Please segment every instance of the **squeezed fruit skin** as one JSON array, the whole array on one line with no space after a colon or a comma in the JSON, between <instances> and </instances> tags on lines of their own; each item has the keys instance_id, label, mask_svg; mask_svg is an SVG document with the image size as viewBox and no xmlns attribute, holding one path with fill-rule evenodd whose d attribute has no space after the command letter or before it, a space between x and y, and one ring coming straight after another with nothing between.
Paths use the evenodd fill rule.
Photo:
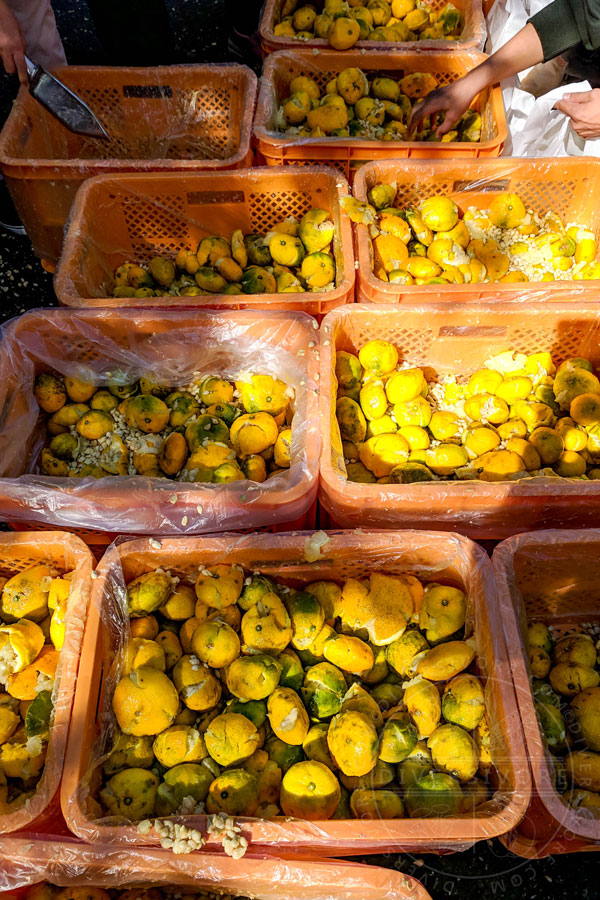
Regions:
<instances>
[{"instance_id":1,"label":"squeezed fruit skin","mask_svg":"<svg viewBox=\"0 0 600 900\"><path fill-rule=\"evenodd\" d=\"M159 780L157 776L145 769L133 769L123 770L114 775L101 793L102 801L110 814L138 820L147 816L153 811Z\"/></svg>"},{"instance_id":2,"label":"squeezed fruit skin","mask_svg":"<svg viewBox=\"0 0 600 900\"><path fill-rule=\"evenodd\" d=\"M395 184L376 183L367 192L368 205L348 198L345 206L356 222L373 226L371 235L375 277L381 281L404 285L501 283L510 284L563 280L595 280L600 272L596 241L592 234L576 226L567 225L551 210L527 210L519 195L502 193L495 196L487 208L484 201L477 206L465 206L459 210L452 198L438 193L424 198L418 206L409 206ZM387 189L394 189L392 210L411 225L405 240L410 254L395 267L387 267L378 255L377 248L388 220L388 210L379 207L378 198ZM597 376L582 379L576 384L567 374L556 380L560 387L558 402L565 410L577 395L598 394ZM464 113L455 130L448 132L441 141L479 141L482 135L482 119L478 112L470 108ZM401 122L393 121L384 126L381 140L436 140L435 129L425 118L426 127L416 134L410 133ZM409 104L436 86L424 84L425 75L413 74L401 80L399 85ZM598 421L594 406L584 402L581 422ZM348 125L353 136L374 138L352 119ZM384 100L384 109L394 120L403 118L392 113L396 104ZM355 114L362 103L375 101L365 97L356 103ZM501 230L501 244L491 236ZM572 369L578 368L580 360L574 359ZM497 398L507 400L504 392L500 391ZM519 371L518 378L528 377L524 372ZM589 255L594 261L584 262Z\"/></svg>"},{"instance_id":3,"label":"squeezed fruit skin","mask_svg":"<svg viewBox=\"0 0 600 900\"><path fill-rule=\"evenodd\" d=\"M204 737L206 748L213 760L222 766L236 766L248 759L258 747L259 741L259 735L255 725L245 716L235 713L225 713L214 718L210 723Z\"/></svg>"},{"instance_id":4,"label":"squeezed fruit skin","mask_svg":"<svg viewBox=\"0 0 600 900\"><path fill-rule=\"evenodd\" d=\"M217 375L195 373L190 384L177 387L160 384L146 376L132 382L122 371L113 372L108 387L78 382L74 390L71 376L44 374L38 376L34 390L46 405L46 442L38 458L41 475L52 477L94 478L143 476L183 482L227 484L236 481L264 482L273 474L283 473L294 465L296 452L291 404L295 397L295 390L273 375L245 372L241 382L231 382ZM86 402L65 402L61 406L43 398L49 389L67 396L67 383L73 396L86 396ZM230 255L217 259L218 265L238 265ZM276 278L266 268L254 267L263 273L266 280ZM211 250L223 248L211 238ZM188 523L182 515L180 522L184 528ZM325 254L335 268L333 257ZM279 267L287 277L287 268Z\"/></svg>"},{"instance_id":5,"label":"squeezed fruit skin","mask_svg":"<svg viewBox=\"0 0 600 900\"><path fill-rule=\"evenodd\" d=\"M563 802L584 815L596 815L600 796L600 674L597 669L598 661L596 638L589 633L587 624L574 629L567 627L566 633L557 625L536 621L528 624L526 644L529 650L532 675L532 697L541 736L552 757L551 777L555 790L562 795ZM568 360L560 368L569 372L575 363L579 368L586 360ZM545 658L543 670L539 662L541 655Z\"/></svg>"},{"instance_id":6,"label":"squeezed fruit skin","mask_svg":"<svg viewBox=\"0 0 600 900\"><path fill-rule=\"evenodd\" d=\"M371 42L370 47L408 41L459 40L463 25L463 15L451 2L438 11L425 4L416 9L413 0L396 0L392 3L370 0L364 4L354 2L348 7L339 0L329 0L319 14L313 5L290 4L284 3L272 25L274 36L302 40L326 39L331 47L338 51L352 49L358 40ZM399 79L398 83L391 77L375 77L373 84L373 96L391 102L410 97L422 97L435 87L436 81L430 73L414 72ZM349 104L353 104L364 95L363 81L356 73L363 74L358 68L345 69L327 84L327 92L338 92ZM302 91L316 103L319 98L319 87L311 77L300 75L292 79L289 86L289 95L294 98ZM481 122L476 110L469 110L470 117L465 117L465 125L474 133L481 129ZM350 29L349 22L356 26Z\"/></svg>"},{"instance_id":7,"label":"squeezed fruit skin","mask_svg":"<svg viewBox=\"0 0 600 900\"><path fill-rule=\"evenodd\" d=\"M229 236L213 235L202 238L195 252L182 247L173 260L157 256L147 265L139 266L128 262L115 270L112 296L124 298L134 297L219 295L223 300L229 295L287 293L303 293L308 290L316 290L336 281L335 260L331 259L332 272L324 284L307 283L299 277L305 255L329 249L335 234L335 228L330 211L315 208L308 211L300 222L291 216L278 223L266 234L244 234L238 227ZM308 120L320 129L333 130L344 128L348 120L346 108L318 105L313 95L318 88L311 78L293 82L304 86L292 92L281 107L281 116L289 127L299 127ZM40 380L39 395L51 413L63 406L52 383ZM163 400L167 392L155 391L151 380L141 378L140 383ZM355 19L348 19L350 31L358 27ZM336 30L343 30L343 22L336 22Z\"/></svg>"},{"instance_id":8,"label":"squeezed fruit skin","mask_svg":"<svg viewBox=\"0 0 600 900\"><path fill-rule=\"evenodd\" d=\"M362 713L352 711L339 714L333 719L328 732L328 746L333 759L344 774L349 775L364 775L374 767L377 759L378 738L377 733L369 718Z\"/></svg>"},{"instance_id":9,"label":"squeezed fruit skin","mask_svg":"<svg viewBox=\"0 0 600 900\"><path fill-rule=\"evenodd\" d=\"M424 818L456 815L460 810L462 798L462 792L459 784L452 776L440 773L432 773L421 777L406 790L405 801L410 818Z\"/></svg>"},{"instance_id":10,"label":"squeezed fruit skin","mask_svg":"<svg viewBox=\"0 0 600 900\"><path fill-rule=\"evenodd\" d=\"M246 572L234 559L214 558L191 567L170 560L171 570L160 567L133 578L128 585L130 634L124 656L114 660L119 677L111 701L118 728L103 770L97 796L101 811L133 819L207 813L265 818L288 816L314 821L345 817L370 819L454 814L457 803L468 815L490 795L485 779L493 768L484 726L485 698L481 682L468 668L473 658L472 642L456 639L464 636L468 600L435 583L427 587L414 575L356 568L357 576L310 581L291 575L288 586L274 570ZM26 669L8 677L6 701L0 692L0 763L15 772L24 752L11 704L11 678L29 678ZM436 602L453 598L444 611L454 618L452 634L431 647L419 622L429 589L426 628L432 629ZM391 365L384 348L374 347L359 365L373 368ZM69 582L59 579L51 587L49 607L55 610ZM561 644L561 654L590 653L587 644ZM50 670L45 657L58 652L52 649L34 662L42 673ZM417 673L424 662L434 682ZM254 392L247 403L262 402ZM4 727L8 744L1 746ZM144 797L135 793L144 784Z\"/></svg>"},{"instance_id":11,"label":"squeezed fruit skin","mask_svg":"<svg viewBox=\"0 0 600 900\"><path fill-rule=\"evenodd\" d=\"M534 353L528 357L515 351L502 351L486 361L485 367L473 372L466 383L465 373L429 380L426 368L415 368L408 359L399 363L399 349L391 342L376 338L358 348L358 364L351 373L348 355L340 358L339 370L351 387L338 384L336 414L346 479L361 484L403 485L449 480L494 483L553 477L585 480L599 478L600 442L600 380L580 360L568 361L557 370L549 353ZM419 623L431 644L445 639L463 626L465 593L451 584L430 585ZM384 272L390 245L381 243L390 236L379 234L376 265ZM448 239L436 238L427 250L446 239L458 256L465 250ZM380 504L385 502L386 489L372 489ZM427 486L418 491L429 495Z\"/></svg>"},{"instance_id":12,"label":"squeezed fruit skin","mask_svg":"<svg viewBox=\"0 0 600 900\"><path fill-rule=\"evenodd\" d=\"M280 801L284 814L311 820L327 819L332 816L340 801L341 791L339 783L328 767L317 761L312 760L295 764L285 773L282 784Z\"/></svg>"},{"instance_id":13,"label":"squeezed fruit skin","mask_svg":"<svg viewBox=\"0 0 600 900\"><path fill-rule=\"evenodd\" d=\"M137 736L156 735L172 724L179 709L179 699L174 686L164 673L148 667L142 667L124 678L118 683L113 696L113 707L119 726L124 733ZM158 708L157 699L162 703L162 707Z\"/></svg>"},{"instance_id":14,"label":"squeezed fruit skin","mask_svg":"<svg viewBox=\"0 0 600 900\"><path fill-rule=\"evenodd\" d=\"M49 742L53 739L54 719L54 699L58 694L58 683L62 675L59 665L64 644L71 632L74 613L72 591L76 573L64 569L56 556L45 561L42 554L35 554L36 562L28 562L6 550L4 564L7 574L0 579L0 804L7 815L22 809L36 793L44 769ZM49 406L59 387L51 379L41 381L38 401ZM70 388L76 396L78 388L85 392L82 384L70 384ZM136 765L133 755L129 764Z\"/></svg>"}]
</instances>

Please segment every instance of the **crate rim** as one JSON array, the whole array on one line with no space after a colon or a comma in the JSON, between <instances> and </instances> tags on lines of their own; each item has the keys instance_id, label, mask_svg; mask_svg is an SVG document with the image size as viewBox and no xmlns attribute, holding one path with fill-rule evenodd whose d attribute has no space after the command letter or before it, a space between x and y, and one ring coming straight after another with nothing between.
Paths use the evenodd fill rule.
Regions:
<instances>
[{"instance_id":1,"label":"crate rim","mask_svg":"<svg viewBox=\"0 0 600 900\"><path fill-rule=\"evenodd\" d=\"M278 166L260 166L223 172L200 171L196 173L172 172L101 173L87 179L78 190L67 222L62 254L54 278L54 288L60 303L72 302L80 298L71 280L68 268L80 243L80 233L76 226L91 198L111 181L123 185L139 185L141 190L144 183L157 178L176 184L178 180L194 177L201 183L210 184L211 179L226 177L241 182L254 173L276 179L291 178L317 174L333 179L339 202L342 195L350 193L349 185L344 175L332 167L321 165L307 166L300 169L282 165ZM340 249L344 264L343 278L335 289L327 292L306 292L302 294L284 296L305 299L290 301L318 305L321 301L325 304L338 302L344 305L353 303L356 278L356 265L351 221L340 203ZM145 302L134 298L128 303L120 299L119 306L106 307L113 309L147 309L155 311L166 310L181 311L185 309L210 312L233 311L260 313L263 304L282 302L280 294L259 294L255 295L240 295L253 306L246 310L236 310L229 306L208 308L203 304L161 305L161 297L152 298L155 302L139 306L134 304ZM69 305L69 309L81 311L104 308L101 301L108 298L81 298L99 301L93 305L73 306ZM306 315L324 315L292 309L288 312L301 312ZM284 309L272 310L267 307L263 311L288 313ZM213 302L218 303L218 298L226 295L215 294Z\"/></svg>"},{"instance_id":2,"label":"crate rim","mask_svg":"<svg viewBox=\"0 0 600 900\"><path fill-rule=\"evenodd\" d=\"M153 71L167 75L199 70L213 71L232 69L243 71L247 79L244 101L250 108L250 128L245 130L243 118L240 124L240 146L235 154L222 160L217 158L204 160L182 159L94 159L74 157L67 159L58 159L14 157L4 153L7 132L12 120L24 110L19 101L30 94L25 86L20 87L9 114L0 132L0 166L27 171L28 177L38 179L47 177L47 169L60 171L77 167L79 174L102 169L114 169L115 173L148 168L148 172L168 172L180 169L184 171L198 169L202 171L205 166L210 166L218 170L236 165L243 161L251 151L252 125L258 94L258 78L254 71L244 64L232 62L185 64L155 67ZM65 66L55 69L59 76L63 69L69 73L100 73L107 67L91 66ZM149 71L148 67L117 66L112 68L125 74ZM8 178L13 177L9 171Z\"/></svg>"},{"instance_id":3,"label":"crate rim","mask_svg":"<svg viewBox=\"0 0 600 900\"><path fill-rule=\"evenodd\" d=\"M253 125L253 137L258 150L264 155L265 149L291 156L290 152L300 147L342 150L351 142L353 148L364 150L366 157L371 150L382 150L382 143L390 153L407 151L411 156L397 159L418 159L418 152L426 147L436 151L447 147L454 149L461 142L444 143L440 141L432 142L398 141L385 142L360 138L336 137L305 137L300 140L295 136L269 130L266 123L273 71L278 62L285 56L308 61L314 66L320 66L325 55L342 67L346 55L332 50L325 40L327 47L326 54L313 55L311 51L304 49L282 49L268 55L263 65L262 75L259 80L258 95ZM497 147L500 151L508 136L505 109L500 86L496 84L490 87L490 98L498 130L497 137L471 146L485 152ZM404 48L391 55L384 52L372 50L362 54L367 69L373 68L367 64L371 59L379 64L378 68L385 70L391 61L400 62L403 56L417 54L417 50ZM485 53L473 48L465 50L459 50L452 54L473 57L473 67L489 58ZM423 54L425 58L442 59L449 56L448 51L435 49ZM275 141L280 146L274 147Z\"/></svg>"},{"instance_id":4,"label":"crate rim","mask_svg":"<svg viewBox=\"0 0 600 900\"><path fill-rule=\"evenodd\" d=\"M94 583L90 620L86 629L84 648L90 653L92 645L97 656L101 629L100 605L113 558L140 551L160 558L160 554L174 552L187 544L201 554L203 543L224 543L240 535L230 532L194 537L161 538L161 549L148 548L148 538L119 541L108 550L98 567L98 575ZM494 615L495 587L491 574L491 564L485 551L469 538L455 533L428 531L370 529L361 531L361 538L372 541L373 550L385 539L391 544L400 539L398 552L407 552L402 540L417 539L434 539L468 553L473 568L486 583L480 587L482 606ZM515 827L524 815L529 801L531 785L524 744L520 729L509 728L507 723L504 736L513 768L515 784L502 811L491 814L497 836ZM446 819L418 820L422 826L415 835L415 845L447 844L450 822L465 829L455 840L460 849L491 834L481 835L476 823L489 820L481 817L455 817ZM290 840L279 843L277 821L251 819L253 830L257 831L253 846L270 855L284 856L305 845L307 849L312 847L311 837L300 833ZM61 800L70 827L74 826L70 799L75 797L75 784L80 776L82 740L70 740L66 756L66 774L63 780ZM267 551L269 546L279 536L260 534L242 536L244 547L265 548L265 564L282 565L287 558L293 561L295 552L303 546L303 540L315 531L291 532L296 542L286 548L287 557L270 562ZM110 835L110 844L130 845L133 840L145 847L154 845L153 838L140 838L134 825L121 826L101 825ZM362 849L348 838L348 825L355 820L328 820L327 827L331 833L329 840L344 841L344 848L353 843L348 855L380 851ZM503 661L506 650L503 633L499 629L492 634L493 656L496 661ZM506 720L519 720L512 685L503 697L508 700ZM331 539L342 538L348 534L349 530L339 529L325 532ZM80 828L85 820L78 800L75 824ZM388 820L391 841L394 828L410 819ZM82 700L74 708L81 717L83 713ZM413 849L413 842L396 838L397 845L409 843ZM372 843L381 848L381 839L371 838ZM321 555L320 560L328 561L329 557ZM86 841L90 838L77 831Z\"/></svg>"},{"instance_id":5,"label":"crate rim","mask_svg":"<svg viewBox=\"0 0 600 900\"><path fill-rule=\"evenodd\" d=\"M557 169L567 178L570 171L581 168L581 157L538 157L483 157L468 159L420 159L415 158L377 161L365 164L357 171L352 190L353 196L362 201L367 201L367 179L374 170L393 171L409 183L423 170L431 168L440 172L458 165L465 170L465 178L479 179L494 176L497 169L499 176L507 168L523 165L533 170L546 167ZM411 308L423 302L423 287L410 285L394 285L376 279L373 269L371 240L365 227L352 223L358 267L356 290L358 304L390 306L410 302ZM436 285L435 293L444 305L451 303L451 295L464 296L461 305L468 301L470 306L475 303L487 303L482 298L471 302L469 294L480 290L485 294L498 294L497 300L519 302L519 296L525 288L527 292L552 295L580 292L584 298L578 304L591 302L587 295L597 292L600 301L600 283L593 281L560 280L552 282L504 283L494 283L447 285ZM585 157L586 174L597 178L600 186L600 158ZM469 173L477 167L483 167L484 171ZM545 304L548 300L539 300Z\"/></svg>"},{"instance_id":6,"label":"crate rim","mask_svg":"<svg viewBox=\"0 0 600 900\"><path fill-rule=\"evenodd\" d=\"M600 821L578 815L577 811L562 803L557 792L552 784L545 747L534 709L533 699L525 659L525 648L521 638L516 616L516 603L523 610L524 604L518 586L512 584L515 544L530 546L558 539L567 543L600 544L600 529L547 529L510 537L499 543L493 552L492 559L506 642L511 648L510 665L531 774L533 791L554 821L572 837L595 841L600 846ZM520 843L534 851L539 843L521 838Z\"/></svg>"}]
</instances>

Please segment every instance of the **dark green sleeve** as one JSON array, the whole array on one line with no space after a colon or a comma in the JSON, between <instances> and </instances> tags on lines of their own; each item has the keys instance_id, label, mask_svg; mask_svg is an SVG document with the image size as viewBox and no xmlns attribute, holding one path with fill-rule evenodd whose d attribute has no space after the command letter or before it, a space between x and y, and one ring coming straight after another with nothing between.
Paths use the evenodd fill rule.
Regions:
<instances>
[{"instance_id":1,"label":"dark green sleeve","mask_svg":"<svg viewBox=\"0 0 600 900\"><path fill-rule=\"evenodd\" d=\"M582 42L583 38L568 0L555 0L528 20L534 27L542 44L544 55L544 62L552 59L574 46Z\"/></svg>"}]
</instances>

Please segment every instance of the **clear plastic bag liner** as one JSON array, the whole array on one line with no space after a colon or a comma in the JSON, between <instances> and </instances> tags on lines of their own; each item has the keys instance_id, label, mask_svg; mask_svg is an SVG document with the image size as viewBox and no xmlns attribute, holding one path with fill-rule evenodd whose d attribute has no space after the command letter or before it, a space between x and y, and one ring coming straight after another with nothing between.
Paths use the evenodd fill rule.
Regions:
<instances>
[{"instance_id":1,"label":"clear plastic bag liner","mask_svg":"<svg viewBox=\"0 0 600 900\"><path fill-rule=\"evenodd\" d=\"M600 160L593 158L503 158L481 160L399 160L370 163L358 170L353 186L353 196L365 202L369 188L378 183L398 185L394 205L401 208L411 205L419 206L427 197L446 195L456 203L462 213L472 205L486 211L494 199L503 191L519 194L527 209L544 216L549 210L559 216L565 227L575 224L592 231L600 243L600 207L595 200L600 187ZM551 282L455 284L434 286L400 285L384 282L374 276L372 247L367 225L353 225L358 258L357 281L357 299L361 302L388 303L406 302L427 303L473 301L480 300L494 305L509 300L522 307L554 301L569 302L586 300L597 301L600 296L598 280L559 280Z\"/></svg>"},{"instance_id":2,"label":"clear plastic bag liner","mask_svg":"<svg viewBox=\"0 0 600 900\"><path fill-rule=\"evenodd\" d=\"M503 482L444 480L406 484L361 484L348 482L336 410L335 352L341 350L357 353L361 346L373 338L391 341L398 349L400 361L423 368L429 383L450 375L461 376L460 381L482 367L490 357L507 350L528 354L550 350L555 364L574 356L588 358L596 368L600 365L599 343L600 309L593 303L573 305L562 303L541 305L498 304L492 305L472 304L400 305L396 307L361 304L331 312L322 322L321 380L321 416L324 423L320 475L320 501L340 527L417 527L456 530L478 538L503 538L522 531L546 528L551 524L570 527L597 524L600 481L538 476Z\"/></svg>"},{"instance_id":3,"label":"clear plastic bag liner","mask_svg":"<svg viewBox=\"0 0 600 900\"><path fill-rule=\"evenodd\" d=\"M371 51L394 52L400 50L412 50L416 48L428 51L438 50L448 52L472 49L483 50L487 36L486 22L483 13L481 0L451 0L463 14L464 24L459 40L430 40L407 42L396 42L390 41L380 42L368 40L357 42L353 48L359 51ZM259 28L264 56L272 52L298 46L320 51L330 48L328 40L319 38L300 40L287 36L278 36L274 34L274 27L280 22L283 0L266 0L263 10ZM427 0L427 6L437 12L447 5L448 0ZM344 51L343 56L346 57L348 51ZM303 4L299 0L298 7Z\"/></svg>"},{"instance_id":4,"label":"clear plastic bag liner","mask_svg":"<svg viewBox=\"0 0 600 900\"><path fill-rule=\"evenodd\" d=\"M554 788L555 767L538 723L530 683L531 674L527 648L527 626L530 621L542 622L551 628L556 638L584 630L597 639L600 634L600 531L596 529L582 530L551 530L517 535L499 544L494 551L492 562L497 585L499 609L506 641L510 649L510 663L533 781L532 802L515 835L507 836L507 845L512 848L512 837L527 857L545 856L550 853L600 848L600 821L585 810L578 811L568 806Z\"/></svg>"},{"instance_id":5,"label":"clear plastic bag liner","mask_svg":"<svg viewBox=\"0 0 600 900\"><path fill-rule=\"evenodd\" d=\"M301 532L282 535L224 535L199 538L164 539L159 550L146 539L116 541L100 563L93 591L92 612L87 630L70 742L62 791L63 812L70 829L86 842L121 843L145 847L158 844L156 832L142 837L135 825L114 817L98 818L91 797L100 780L99 768L111 749L115 723L111 705L113 690L123 674L123 650L130 636L125 585L138 576L159 567L193 583L200 569L218 563L238 564L298 588L315 580L361 577L374 571L414 574L426 581L441 581L462 587L468 593L467 632L477 643L477 670L485 681L485 696L491 724L492 754L496 773L492 785L493 797L471 814L446 819L336 820L314 822L284 818L238 820L250 843L250 852L264 852L282 856L338 856L406 849L441 851L464 849L479 840L497 836L515 827L526 809L530 791L529 774L503 637L497 611L491 565L483 550L464 537L428 532L328 532L327 533ZM180 823L206 831L205 816L176 816ZM218 847L218 841L210 836L206 849ZM102 692L95 726L96 695Z\"/></svg>"},{"instance_id":6,"label":"clear plastic bag liner","mask_svg":"<svg viewBox=\"0 0 600 900\"><path fill-rule=\"evenodd\" d=\"M0 816L0 834L4 835L23 829L40 829L58 813L58 790L62 774L83 633L90 597L91 575L93 564L92 556L84 543L74 535L48 531L49 532L0 533L0 576L11 577L33 564L46 564L60 575L73 571L65 621L65 638L60 654L52 694L53 710L44 769L33 795L20 809ZM7 852L2 840L3 853Z\"/></svg>"},{"instance_id":7,"label":"clear plastic bag liner","mask_svg":"<svg viewBox=\"0 0 600 900\"><path fill-rule=\"evenodd\" d=\"M50 842L42 836L38 839L9 840L3 843L4 857L0 862L0 889L6 891L45 881L59 886L116 888L139 887L167 887L175 891L179 886L265 900L431 900L430 895L418 880L395 870L337 860L332 862L313 860L309 862L268 859L246 856L242 861L209 854L180 856L147 848L142 852L99 845L89 846L73 841Z\"/></svg>"},{"instance_id":8,"label":"clear plastic bag liner","mask_svg":"<svg viewBox=\"0 0 600 900\"><path fill-rule=\"evenodd\" d=\"M318 333L312 319L303 313L273 313L186 311L89 311L37 310L7 323L0 333L0 514L6 519L26 519L75 528L89 528L112 532L171 534L271 526L299 518L311 506L317 487L317 468L320 439L317 412ZM121 372L128 381L150 373L154 380L176 387L187 385L196 374L217 374L233 379L248 372L270 374L280 378L295 390L290 469L262 483L243 481L226 484L201 484L138 476L111 476L98 480L91 478L58 478L37 474L37 461L46 435L33 392L36 374L50 371L73 375L106 386L112 373Z\"/></svg>"},{"instance_id":9,"label":"clear plastic bag liner","mask_svg":"<svg viewBox=\"0 0 600 900\"><path fill-rule=\"evenodd\" d=\"M87 67L68 66L56 72L91 107L110 135L109 140L92 139L71 133L35 101L23 86L0 134L0 166L13 201L37 255L54 267L61 254L64 227L78 188L87 177L106 172L197 172L201 170L226 170L246 167L252 164L251 131L257 88L256 75L245 66L227 64L149 68Z\"/></svg>"},{"instance_id":10,"label":"clear plastic bag liner","mask_svg":"<svg viewBox=\"0 0 600 900\"><path fill-rule=\"evenodd\" d=\"M293 169L268 167L232 172L109 175L87 182L79 192L72 208L62 256L55 280L55 288L61 303L71 306L113 306L242 308L307 312L316 315L352 300L355 274L350 221L341 208L340 198L348 193L348 184L340 175L327 168ZM228 238L239 228L245 234L267 234L286 217L294 216L299 219L312 208L322 208L328 211L335 226L332 251L336 264L336 276L331 288L300 293L218 294L140 298L113 298L115 268L125 262L148 263L153 256L166 256L173 260L181 249L195 250L203 237L218 234Z\"/></svg>"},{"instance_id":11,"label":"clear plastic bag liner","mask_svg":"<svg viewBox=\"0 0 600 900\"><path fill-rule=\"evenodd\" d=\"M248 153L257 84L256 76L248 67L233 64L149 68L71 66L57 70L55 74L89 106L108 132L109 139L96 139L72 133L37 103L26 88L22 88L0 139L0 163L8 165L24 164L88 170L91 164L99 171L129 166L134 159L138 168L151 170L199 166L205 160L230 165Z\"/></svg>"},{"instance_id":12,"label":"clear plastic bag liner","mask_svg":"<svg viewBox=\"0 0 600 900\"><path fill-rule=\"evenodd\" d=\"M332 51L322 51L317 55L305 50L286 50L267 56L261 80L253 131L259 150L267 156L271 153L284 154L287 159L293 156L295 148L302 148L302 155L311 160L310 148L328 146L334 154L346 147L352 160L370 160L379 156L383 159L398 155L419 155L419 151L452 154L458 150L461 156L471 150L474 157L494 144L496 156L506 135L506 125L502 101L493 89L480 93L474 104L482 115L481 141L476 143L455 142L447 144L440 142L386 141L330 136L317 138L286 134L278 125L278 112L280 104L290 96L289 84L297 75L305 75L314 79L324 94L328 82L346 68L359 67L369 78L388 75L396 80L412 73L428 72L434 76L439 87L452 83L484 61L486 57L477 51L439 52L425 51L418 49L383 55L374 51L347 51L342 54Z\"/></svg>"}]
</instances>

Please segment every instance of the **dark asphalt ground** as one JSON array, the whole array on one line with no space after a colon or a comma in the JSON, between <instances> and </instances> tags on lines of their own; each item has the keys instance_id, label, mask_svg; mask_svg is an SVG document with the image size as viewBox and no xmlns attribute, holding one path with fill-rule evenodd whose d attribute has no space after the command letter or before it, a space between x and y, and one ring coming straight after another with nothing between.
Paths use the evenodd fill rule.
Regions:
<instances>
[{"instance_id":1,"label":"dark asphalt ground","mask_svg":"<svg viewBox=\"0 0 600 900\"><path fill-rule=\"evenodd\" d=\"M420 879L435 900L450 898L462 900L567 900L597 900L600 896L597 861L593 854L576 854L536 861L523 860L509 853L498 840L479 842L472 850L446 856L390 854L363 858L363 862L393 868ZM0 321L4 321L31 308L56 305L52 287L52 278L42 270L26 238L19 238L0 232ZM221 62L227 60L227 36L223 0L167 0L174 35L177 62ZM110 62L100 44L84 0L54 0L53 5L69 62L73 64L106 64ZM4 121L16 89L14 81L0 74L0 115Z\"/></svg>"}]
</instances>

